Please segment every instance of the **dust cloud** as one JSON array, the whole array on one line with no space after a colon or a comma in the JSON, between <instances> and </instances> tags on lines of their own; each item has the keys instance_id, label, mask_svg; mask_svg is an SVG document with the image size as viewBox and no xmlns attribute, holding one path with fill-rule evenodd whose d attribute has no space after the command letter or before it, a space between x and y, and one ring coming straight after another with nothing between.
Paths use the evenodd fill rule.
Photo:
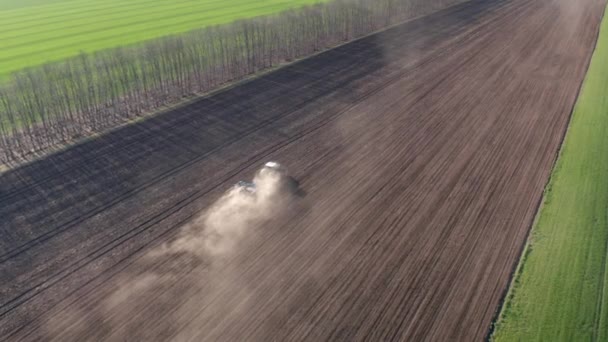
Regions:
<instances>
[{"instance_id":1,"label":"dust cloud","mask_svg":"<svg viewBox=\"0 0 608 342\"><path fill-rule=\"evenodd\" d=\"M145 254L131 269L138 273L123 273L112 280L113 284L107 294L87 308L67 308L45 324L48 340L80 340L93 337L98 340L110 340L127 336L140 340L154 338L153 333L158 333L146 313L163 312L163 320L170 329L180 326L195 308L204 305L210 305L209 300L228 289L245 293L236 306L241 307L247 303L247 289L238 272L229 265L229 259L237 254L246 241L254 239L268 220L281 213L287 194L282 191L282 175L272 172L260 171L254 176L255 192L236 186L231 188L209 207L182 228L175 239L160 246ZM163 331L168 334L176 333L171 331Z\"/></svg>"},{"instance_id":2,"label":"dust cloud","mask_svg":"<svg viewBox=\"0 0 608 342\"><path fill-rule=\"evenodd\" d=\"M255 233L254 228L280 210L280 175L269 172L258 172L254 178L255 194L238 187L233 187L213 204L208 210L185 227L180 235L174 242L163 245L158 251L152 252L153 256L184 253L191 253L197 256L210 259L228 256L233 253L242 240Z\"/></svg>"}]
</instances>

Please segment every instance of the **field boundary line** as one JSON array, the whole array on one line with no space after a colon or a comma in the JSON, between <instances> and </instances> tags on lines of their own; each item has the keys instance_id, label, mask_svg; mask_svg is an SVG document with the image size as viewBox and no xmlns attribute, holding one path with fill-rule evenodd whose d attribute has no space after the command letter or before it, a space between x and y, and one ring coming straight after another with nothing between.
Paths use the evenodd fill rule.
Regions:
<instances>
[{"instance_id":1,"label":"field boundary line","mask_svg":"<svg viewBox=\"0 0 608 342\"><path fill-rule=\"evenodd\" d=\"M535 209L535 215L527 231L524 244L521 249L520 256L514 268L510 274L507 287L502 295L487 334L484 340L488 342L494 341L494 333L504 318L504 312L505 304L512 298L517 290L516 285L521 277L528 255L532 250L533 243L532 236L539 219L544 206L546 196L552 182L556 168L562 154L563 148L570 130L573 115L584 85L587 79L592 60L598 45L602 24L607 17L605 15L608 10L608 3L604 2L604 12L603 10L595 35L594 45L586 63L585 72L585 76L580 84L579 84L576 97L569 114L566 128L560 139L559 147L555 155L550 175L544 187L543 192L539 199ZM607 255L604 258L604 271L605 273ZM597 323L594 327L594 335L597 330ZM608 252L608 240L606 240L606 247Z\"/></svg>"}]
</instances>

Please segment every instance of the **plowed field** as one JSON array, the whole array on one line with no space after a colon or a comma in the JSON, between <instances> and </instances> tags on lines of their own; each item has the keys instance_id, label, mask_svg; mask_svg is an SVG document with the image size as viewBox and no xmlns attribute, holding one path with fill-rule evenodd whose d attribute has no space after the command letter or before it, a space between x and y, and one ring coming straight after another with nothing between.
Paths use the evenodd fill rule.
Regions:
<instances>
[{"instance_id":1,"label":"plowed field","mask_svg":"<svg viewBox=\"0 0 608 342\"><path fill-rule=\"evenodd\" d=\"M492 0L469 2L393 28L310 58L134 125L116 131L0 176L0 340L121 340L267 341L308 340L479 340L485 338L527 236L591 55L604 5L604 0ZM305 193L271 205L270 215L247 221L232 236L230 249L219 256L200 252L201 233L198 217L239 179L250 179L257 168L269 159L286 165Z\"/></svg>"}]
</instances>

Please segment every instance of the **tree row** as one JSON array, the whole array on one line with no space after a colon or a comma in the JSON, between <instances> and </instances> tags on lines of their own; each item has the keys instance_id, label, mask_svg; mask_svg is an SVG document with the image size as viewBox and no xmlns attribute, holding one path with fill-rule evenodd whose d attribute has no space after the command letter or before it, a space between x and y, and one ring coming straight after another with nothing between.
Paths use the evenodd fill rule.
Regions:
<instances>
[{"instance_id":1,"label":"tree row","mask_svg":"<svg viewBox=\"0 0 608 342\"><path fill-rule=\"evenodd\" d=\"M421 15L463 0L334 0L295 10L290 10L274 15L239 21L225 25L205 28L182 34L153 40L143 44L107 50L91 54L83 54L60 63L52 63L14 73L8 82L0 86L0 158L8 160L67 141L101 131L191 95L211 90L225 83L237 80L249 75L365 35L415 16Z\"/></svg>"}]
</instances>

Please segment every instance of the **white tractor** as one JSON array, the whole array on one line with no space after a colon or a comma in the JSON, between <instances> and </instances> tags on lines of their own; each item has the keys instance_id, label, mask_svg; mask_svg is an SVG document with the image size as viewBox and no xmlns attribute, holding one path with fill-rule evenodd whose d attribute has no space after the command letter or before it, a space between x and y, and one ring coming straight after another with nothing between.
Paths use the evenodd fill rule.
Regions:
<instances>
[{"instance_id":1,"label":"white tractor","mask_svg":"<svg viewBox=\"0 0 608 342\"><path fill-rule=\"evenodd\" d=\"M286 168L285 168L281 165L278 163L273 161L269 161L260 169L259 173L262 175L267 176L265 175L275 176L281 178L286 178L288 174Z\"/></svg>"},{"instance_id":2,"label":"white tractor","mask_svg":"<svg viewBox=\"0 0 608 342\"><path fill-rule=\"evenodd\" d=\"M288 191L292 193L297 193L298 191L299 183L292 177L288 175L287 169L277 162L269 161L257 172L256 176L252 182L240 181L235 185L239 190L246 194L255 195L258 191L260 186L262 186L268 182L278 185L277 189L281 192ZM264 184L256 184L259 182Z\"/></svg>"}]
</instances>

